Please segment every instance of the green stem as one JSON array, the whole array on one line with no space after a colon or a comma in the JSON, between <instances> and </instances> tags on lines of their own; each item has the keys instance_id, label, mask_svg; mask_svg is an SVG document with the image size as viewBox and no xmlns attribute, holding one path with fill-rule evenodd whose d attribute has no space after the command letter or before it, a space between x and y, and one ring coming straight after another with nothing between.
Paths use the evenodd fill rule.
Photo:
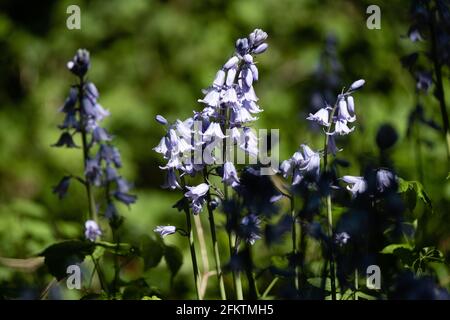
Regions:
<instances>
[{"instance_id":1,"label":"green stem","mask_svg":"<svg viewBox=\"0 0 450 320\"><path fill-rule=\"evenodd\" d=\"M294 263L295 274L294 279L294 284L297 291L299 290L299 268L297 258L298 258L297 245L297 235L296 218L294 194L290 198L290 204L292 223L292 231L291 235L292 241L292 256Z\"/></svg>"},{"instance_id":2,"label":"green stem","mask_svg":"<svg viewBox=\"0 0 450 320\"><path fill-rule=\"evenodd\" d=\"M217 239L215 223L213 211L210 205L211 201L211 195L209 190L206 195L208 215L211 235L212 245L214 253L215 266L218 279L220 292L222 300L226 300L226 293L224 284L223 275L221 268L221 263L218 244ZM208 174L206 168L204 168L203 173L206 184L208 179Z\"/></svg>"},{"instance_id":3,"label":"green stem","mask_svg":"<svg viewBox=\"0 0 450 320\"><path fill-rule=\"evenodd\" d=\"M194 282L197 299L197 300L201 300L201 297L199 293L199 284L200 280L197 262L194 240L190 215L190 210L187 208L185 208L186 222L187 231L191 256L193 269L194 277Z\"/></svg>"},{"instance_id":4,"label":"green stem","mask_svg":"<svg viewBox=\"0 0 450 320\"><path fill-rule=\"evenodd\" d=\"M270 283L266 289L261 297L263 299L267 297L267 296L275 285L279 279L278 277L275 277Z\"/></svg>"},{"instance_id":5,"label":"green stem","mask_svg":"<svg viewBox=\"0 0 450 320\"><path fill-rule=\"evenodd\" d=\"M190 215L190 210L187 203L184 208L186 219L186 226L188 239L192 263L194 280L194 284L197 298L197 300L202 300L199 292L200 280L197 261L196 254L194 239L191 220ZM187 189L185 181L184 176L180 177L183 190Z\"/></svg>"},{"instance_id":6,"label":"green stem","mask_svg":"<svg viewBox=\"0 0 450 320\"><path fill-rule=\"evenodd\" d=\"M236 300L243 300L243 292L240 272L237 270L232 270L233 277L234 287L235 288ZM236 245L237 239L236 235L232 232L230 232L229 235L230 256L230 258L231 258L238 253L238 248Z\"/></svg>"},{"instance_id":7,"label":"green stem","mask_svg":"<svg viewBox=\"0 0 450 320\"><path fill-rule=\"evenodd\" d=\"M358 270L356 267L355 272L355 287L354 296L354 300L358 300L358 295L359 285L358 281L359 279Z\"/></svg>"}]
</instances>

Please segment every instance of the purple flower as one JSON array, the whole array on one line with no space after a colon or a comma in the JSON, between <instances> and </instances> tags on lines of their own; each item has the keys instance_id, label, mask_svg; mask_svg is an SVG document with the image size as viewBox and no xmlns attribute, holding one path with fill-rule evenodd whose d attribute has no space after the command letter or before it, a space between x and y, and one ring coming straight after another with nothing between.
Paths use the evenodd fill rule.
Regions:
<instances>
[{"instance_id":1,"label":"purple flower","mask_svg":"<svg viewBox=\"0 0 450 320\"><path fill-rule=\"evenodd\" d=\"M260 29L255 29L249 36L249 42L250 46L257 46L264 42L268 37L267 33Z\"/></svg>"},{"instance_id":2,"label":"purple flower","mask_svg":"<svg viewBox=\"0 0 450 320\"><path fill-rule=\"evenodd\" d=\"M163 125L167 125L168 123L168 121L161 115L157 115L155 118L155 120L159 123Z\"/></svg>"},{"instance_id":3,"label":"purple flower","mask_svg":"<svg viewBox=\"0 0 450 320\"><path fill-rule=\"evenodd\" d=\"M250 214L242 218L242 219L240 223L240 236L248 243L252 245L258 240L261 239L260 232L261 234L260 225L261 221L259 217L254 214Z\"/></svg>"},{"instance_id":4,"label":"purple flower","mask_svg":"<svg viewBox=\"0 0 450 320\"><path fill-rule=\"evenodd\" d=\"M367 189L367 183L362 176L351 176L347 175L342 177L342 180L348 184L346 188L346 189L350 191L352 195L352 197L356 197L357 193L358 194L364 193Z\"/></svg>"},{"instance_id":5,"label":"purple flower","mask_svg":"<svg viewBox=\"0 0 450 320\"><path fill-rule=\"evenodd\" d=\"M218 71L215 78L213 82L213 85L217 87L222 87L224 85L225 81L226 74L224 70L223 71L222 69Z\"/></svg>"},{"instance_id":6,"label":"purple flower","mask_svg":"<svg viewBox=\"0 0 450 320\"><path fill-rule=\"evenodd\" d=\"M239 179L237 175L237 172L233 163L229 161L228 161L224 163L223 172L223 176L222 181L226 184L233 187L237 186L239 183Z\"/></svg>"},{"instance_id":7,"label":"purple flower","mask_svg":"<svg viewBox=\"0 0 450 320\"><path fill-rule=\"evenodd\" d=\"M364 79L360 79L352 83L349 89L349 91L354 91L359 89L365 84L365 80Z\"/></svg>"},{"instance_id":8,"label":"purple flower","mask_svg":"<svg viewBox=\"0 0 450 320\"><path fill-rule=\"evenodd\" d=\"M348 243L348 242L350 239L350 235L346 232L342 232L335 235L335 243L341 247Z\"/></svg>"},{"instance_id":9,"label":"purple flower","mask_svg":"<svg viewBox=\"0 0 450 320\"><path fill-rule=\"evenodd\" d=\"M211 89L207 91L205 97L202 99L200 99L197 101L203 103L212 107L216 107L219 105L220 97L220 91L214 88Z\"/></svg>"},{"instance_id":10,"label":"purple flower","mask_svg":"<svg viewBox=\"0 0 450 320\"><path fill-rule=\"evenodd\" d=\"M225 64L224 63L223 69L225 69L227 70L235 67L239 61L239 58L236 56L231 57Z\"/></svg>"},{"instance_id":11,"label":"purple flower","mask_svg":"<svg viewBox=\"0 0 450 320\"><path fill-rule=\"evenodd\" d=\"M64 176L57 185L53 187L53 193L57 194L60 200L61 199L66 195L70 184L71 176Z\"/></svg>"},{"instance_id":12,"label":"purple flower","mask_svg":"<svg viewBox=\"0 0 450 320\"><path fill-rule=\"evenodd\" d=\"M304 144L302 145L303 153L303 157L304 159L299 161L300 165L300 170L312 175L317 178L319 176L320 170L320 155L319 153L314 151L308 146Z\"/></svg>"},{"instance_id":13,"label":"purple flower","mask_svg":"<svg viewBox=\"0 0 450 320\"><path fill-rule=\"evenodd\" d=\"M308 117L305 119L316 122L321 125L329 127L328 126L330 125L329 120L329 109L328 107L326 108L322 108L319 110L314 114L310 113Z\"/></svg>"},{"instance_id":14,"label":"purple flower","mask_svg":"<svg viewBox=\"0 0 450 320\"><path fill-rule=\"evenodd\" d=\"M96 239L102 235L102 233L97 223L93 220L87 220L85 223L85 238L92 242L96 241Z\"/></svg>"},{"instance_id":15,"label":"purple flower","mask_svg":"<svg viewBox=\"0 0 450 320\"><path fill-rule=\"evenodd\" d=\"M168 188L172 190L178 189L182 189L179 183L178 182L176 174L174 169L172 168L167 169L166 178L164 185L161 187L166 188Z\"/></svg>"},{"instance_id":16,"label":"purple flower","mask_svg":"<svg viewBox=\"0 0 450 320\"><path fill-rule=\"evenodd\" d=\"M84 49L79 49L73 59L71 60L67 63L67 67L71 72L80 77L83 77L87 72L90 66L90 55L88 51Z\"/></svg>"},{"instance_id":17,"label":"purple flower","mask_svg":"<svg viewBox=\"0 0 450 320\"><path fill-rule=\"evenodd\" d=\"M253 51L254 54L260 54L266 51L268 47L268 44L266 43L262 43L262 44L255 48Z\"/></svg>"},{"instance_id":18,"label":"purple flower","mask_svg":"<svg viewBox=\"0 0 450 320\"><path fill-rule=\"evenodd\" d=\"M226 137L223 133L220 124L216 122L211 122L208 128L203 134L204 137L208 139L215 138L223 139Z\"/></svg>"},{"instance_id":19,"label":"purple flower","mask_svg":"<svg viewBox=\"0 0 450 320\"><path fill-rule=\"evenodd\" d=\"M56 143L51 146L56 147L64 147L62 146L69 148L79 148L75 143L73 140L72 135L68 132L63 132L60 137Z\"/></svg>"},{"instance_id":20,"label":"purple flower","mask_svg":"<svg viewBox=\"0 0 450 320\"><path fill-rule=\"evenodd\" d=\"M209 185L205 183L202 183L197 186L193 187L186 187L189 191L185 193L185 197L187 197L190 201L191 199L191 205L194 214L197 214L201 212L203 204L204 204L205 200L204 198L206 194L209 190Z\"/></svg>"},{"instance_id":21,"label":"purple flower","mask_svg":"<svg viewBox=\"0 0 450 320\"><path fill-rule=\"evenodd\" d=\"M252 156L257 157L258 153L258 139L254 133L250 128L246 127L243 128L243 134L242 132L241 139L240 148L245 151Z\"/></svg>"},{"instance_id":22,"label":"purple flower","mask_svg":"<svg viewBox=\"0 0 450 320\"><path fill-rule=\"evenodd\" d=\"M175 226L157 226L153 231L157 233L159 233L162 238L167 237L165 236L170 235L176 233L177 229Z\"/></svg>"},{"instance_id":23,"label":"purple flower","mask_svg":"<svg viewBox=\"0 0 450 320\"><path fill-rule=\"evenodd\" d=\"M391 171L384 169L379 169L376 174L376 179L377 187L378 191L382 192L387 189L393 186L397 180L397 178L395 174Z\"/></svg>"}]
</instances>

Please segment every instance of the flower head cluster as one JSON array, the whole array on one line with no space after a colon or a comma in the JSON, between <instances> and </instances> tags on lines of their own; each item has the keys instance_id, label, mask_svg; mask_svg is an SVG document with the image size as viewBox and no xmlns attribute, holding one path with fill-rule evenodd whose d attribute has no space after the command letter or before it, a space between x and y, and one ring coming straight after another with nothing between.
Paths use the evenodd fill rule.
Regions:
<instances>
[{"instance_id":1,"label":"flower head cluster","mask_svg":"<svg viewBox=\"0 0 450 320\"><path fill-rule=\"evenodd\" d=\"M395 186L399 178L391 171L386 169L381 168L376 171L376 190L381 193ZM368 182L364 177L360 176L353 176L347 175L342 177L342 180L347 184L346 189L351 192L352 197L355 197L359 194L365 193L368 189Z\"/></svg>"},{"instance_id":2,"label":"flower head cluster","mask_svg":"<svg viewBox=\"0 0 450 320\"><path fill-rule=\"evenodd\" d=\"M295 152L293 156L290 159L283 161L280 167L280 170L284 178L292 176L292 185L296 185L300 183L303 179L305 175L310 176L314 178L318 178L320 171L320 156L319 152L314 151L307 145L303 144L301 147L303 152L299 151Z\"/></svg>"},{"instance_id":3,"label":"flower head cluster","mask_svg":"<svg viewBox=\"0 0 450 320\"><path fill-rule=\"evenodd\" d=\"M109 218L117 217L117 211L113 202L113 198L128 205L135 202L136 196L129 194L130 185L117 171L122 165L121 157L119 151L111 143L112 137L100 123L111 114L98 103L99 93L95 85L91 82L85 82L84 78L90 66L90 56L87 50L79 49L73 59L67 63L68 69L80 79L79 84L72 87L66 100L60 111L65 114L64 121L59 127L62 132L61 136L53 146L73 148L78 147L75 143L73 137L79 134L81 138L84 157L84 179L79 179L85 184L105 188L108 192L104 205L104 215ZM67 193L72 176L65 176L53 190L61 199ZM90 222L90 229L95 230Z\"/></svg>"},{"instance_id":4,"label":"flower head cluster","mask_svg":"<svg viewBox=\"0 0 450 320\"><path fill-rule=\"evenodd\" d=\"M229 186L237 187L240 182L237 171L233 163L227 159L226 153L222 150L225 142L227 147L236 145L247 153L255 157L258 153L258 138L248 125L257 119L256 115L262 111L258 104L258 98L255 93L253 85L259 78L259 72L253 57L264 52L268 46L265 42L267 35L264 31L256 28L247 38L236 40L235 54L229 58L216 74L211 86L203 90L204 97L198 100L203 106L202 111L194 111L194 115L184 121L178 120L171 124L161 115L156 116L156 121L166 127L166 133L154 150L162 155L167 162L161 169L166 171L166 180L163 187L173 189L182 189L180 177L186 175L194 176L205 169L208 164L222 163L222 181ZM191 188L184 194L190 200L194 213L200 212L204 201L204 194L197 196L209 186L202 184Z\"/></svg>"}]
</instances>

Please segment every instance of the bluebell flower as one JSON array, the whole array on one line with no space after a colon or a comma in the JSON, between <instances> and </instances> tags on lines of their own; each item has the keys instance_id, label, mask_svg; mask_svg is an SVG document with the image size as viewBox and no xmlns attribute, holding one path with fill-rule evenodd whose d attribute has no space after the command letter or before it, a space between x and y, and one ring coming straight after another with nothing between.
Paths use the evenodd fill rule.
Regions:
<instances>
[{"instance_id":1,"label":"bluebell flower","mask_svg":"<svg viewBox=\"0 0 450 320\"><path fill-rule=\"evenodd\" d=\"M241 56L243 56L249 51L250 47L249 42L247 38L241 38L236 41L236 46L235 44L236 50L236 52Z\"/></svg>"},{"instance_id":2,"label":"bluebell flower","mask_svg":"<svg viewBox=\"0 0 450 320\"><path fill-rule=\"evenodd\" d=\"M72 135L68 132L63 132L60 137L56 143L51 146L56 147L60 147L75 148L79 148L75 143L73 140Z\"/></svg>"},{"instance_id":3,"label":"bluebell flower","mask_svg":"<svg viewBox=\"0 0 450 320\"><path fill-rule=\"evenodd\" d=\"M189 191L185 193L185 197L187 197L190 201L191 199L191 206L193 210L193 213L196 214L200 213L202 209L202 207L205 201L205 196L209 190L209 185L205 183L204 183L199 184L199 185L191 187L188 186L186 187Z\"/></svg>"},{"instance_id":4,"label":"bluebell flower","mask_svg":"<svg viewBox=\"0 0 450 320\"><path fill-rule=\"evenodd\" d=\"M398 178L397 177L392 171L384 169L378 169L376 175L376 180L377 188L379 192L384 192L385 190L390 188L396 184Z\"/></svg>"},{"instance_id":5,"label":"bluebell flower","mask_svg":"<svg viewBox=\"0 0 450 320\"><path fill-rule=\"evenodd\" d=\"M79 122L76 115L76 111L74 110L72 110L67 112L65 118L63 122L63 124L58 126L61 129L74 129L79 130L80 127Z\"/></svg>"},{"instance_id":6,"label":"bluebell flower","mask_svg":"<svg viewBox=\"0 0 450 320\"><path fill-rule=\"evenodd\" d=\"M209 126L205 132L203 134L204 137L208 139L216 138L223 139L226 137L222 131L220 124L215 122L211 122Z\"/></svg>"},{"instance_id":7,"label":"bluebell flower","mask_svg":"<svg viewBox=\"0 0 450 320\"><path fill-rule=\"evenodd\" d=\"M256 47L263 43L268 37L267 33L260 29L255 29L249 36L249 42L250 46L255 47Z\"/></svg>"},{"instance_id":8,"label":"bluebell flower","mask_svg":"<svg viewBox=\"0 0 450 320\"><path fill-rule=\"evenodd\" d=\"M304 144L302 145L303 153L303 159L300 163L300 170L305 172L305 173L313 175L314 177L318 177L320 172L320 155L319 153L314 151L308 146Z\"/></svg>"},{"instance_id":9,"label":"bluebell flower","mask_svg":"<svg viewBox=\"0 0 450 320\"><path fill-rule=\"evenodd\" d=\"M341 247L348 243L348 242L350 239L350 235L346 232L336 233L334 240L337 245Z\"/></svg>"},{"instance_id":10,"label":"bluebell flower","mask_svg":"<svg viewBox=\"0 0 450 320\"><path fill-rule=\"evenodd\" d=\"M93 220L87 220L85 223L85 238L88 240L93 242L97 240L96 239L102 235L102 233L97 223Z\"/></svg>"},{"instance_id":11,"label":"bluebell flower","mask_svg":"<svg viewBox=\"0 0 450 320\"><path fill-rule=\"evenodd\" d=\"M241 136L240 148L245 151L249 154L255 157L258 155L258 139L253 131L248 127L244 127Z\"/></svg>"},{"instance_id":12,"label":"bluebell flower","mask_svg":"<svg viewBox=\"0 0 450 320\"><path fill-rule=\"evenodd\" d=\"M88 51L84 49L79 49L73 59L68 62L67 65L68 69L77 76L82 77L86 74L90 66L90 55Z\"/></svg>"},{"instance_id":13,"label":"bluebell flower","mask_svg":"<svg viewBox=\"0 0 450 320\"><path fill-rule=\"evenodd\" d=\"M168 121L161 115L157 115L155 118L155 120L159 123L163 125L167 125L168 123Z\"/></svg>"},{"instance_id":14,"label":"bluebell flower","mask_svg":"<svg viewBox=\"0 0 450 320\"><path fill-rule=\"evenodd\" d=\"M70 184L71 178L71 176L64 176L57 185L53 187L53 193L57 194L60 200L61 199L66 195Z\"/></svg>"},{"instance_id":15,"label":"bluebell flower","mask_svg":"<svg viewBox=\"0 0 450 320\"><path fill-rule=\"evenodd\" d=\"M85 169L85 176L89 183L90 183L96 186L100 186L101 182L102 172L100 164L97 159L93 158L95 159L88 159L86 160Z\"/></svg>"},{"instance_id":16,"label":"bluebell flower","mask_svg":"<svg viewBox=\"0 0 450 320\"><path fill-rule=\"evenodd\" d=\"M243 217L240 223L240 236L248 243L252 245L258 240L261 239L260 233L261 235L260 225L261 221L259 217L254 214L250 214L244 217Z\"/></svg>"},{"instance_id":17,"label":"bluebell flower","mask_svg":"<svg viewBox=\"0 0 450 320\"><path fill-rule=\"evenodd\" d=\"M164 185L162 187L164 188L168 188L173 190L178 189L182 189L179 183L178 182L176 174L174 169L173 168L169 168L166 173L166 177Z\"/></svg>"},{"instance_id":18,"label":"bluebell flower","mask_svg":"<svg viewBox=\"0 0 450 320\"><path fill-rule=\"evenodd\" d=\"M78 96L78 90L76 87L72 87L69 92L69 96L66 99L63 106L58 110L61 112L62 112L66 113L75 111L75 107L77 102Z\"/></svg>"},{"instance_id":19,"label":"bluebell flower","mask_svg":"<svg viewBox=\"0 0 450 320\"><path fill-rule=\"evenodd\" d=\"M352 195L352 197L356 197L359 194L364 193L367 189L367 183L363 177L359 176L353 176L347 175L342 177L342 180L348 184L346 188L346 189L350 191Z\"/></svg>"},{"instance_id":20,"label":"bluebell flower","mask_svg":"<svg viewBox=\"0 0 450 320\"><path fill-rule=\"evenodd\" d=\"M238 64L239 60L240 59L236 56L232 56L234 57L229 58L225 64L224 63L223 69L227 69L226 70L233 68Z\"/></svg>"},{"instance_id":21,"label":"bluebell flower","mask_svg":"<svg viewBox=\"0 0 450 320\"><path fill-rule=\"evenodd\" d=\"M222 69L218 71L215 78L213 82L213 86L221 88L225 83L226 72Z\"/></svg>"},{"instance_id":22,"label":"bluebell flower","mask_svg":"<svg viewBox=\"0 0 450 320\"><path fill-rule=\"evenodd\" d=\"M308 117L305 119L316 122L321 125L329 127L328 126L330 125L329 120L329 109L328 107L326 108L322 108L319 110L314 114L310 113Z\"/></svg>"},{"instance_id":23,"label":"bluebell flower","mask_svg":"<svg viewBox=\"0 0 450 320\"><path fill-rule=\"evenodd\" d=\"M111 201L109 201L106 207L105 212L105 217L110 220L112 220L118 217L118 213L116 208L113 202Z\"/></svg>"},{"instance_id":24,"label":"bluebell flower","mask_svg":"<svg viewBox=\"0 0 450 320\"><path fill-rule=\"evenodd\" d=\"M260 54L266 51L268 47L268 44L267 43L263 43L261 44L253 50L253 53L256 54Z\"/></svg>"},{"instance_id":25,"label":"bluebell flower","mask_svg":"<svg viewBox=\"0 0 450 320\"><path fill-rule=\"evenodd\" d=\"M175 226L157 226L153 231L159 234L163 238L169 235L176 233L177 229Z\"/></svg>"},{"instance_id":26,"label":"bluebell flower","mask_svg":"<svg viewBox=\"0 0 450 320\"><path fill-rule=\"evenodd\" d=\"M349 91L355 91L359 89L365 84L365 80L363 79L359 79L352 83L349 89Z\"/></svg>"},{"instance_id":27,"label":"bluebell flower","mask_svg":"<svg viewBox=\"0 0 450 320\"><path fill-rule=\"evenodd\" d=\"M133 195L126 193L121 192L117 190L113 194L116 199L121 202L127 205L128 205L132 204L136 202L137 198L135 195Z\"/></svg>"},{"instance_id":28,"label":"bluebell flower","mask_svg":"<svg viewBox=\"0 0 450 320\"><path fill-rule=\"evenodd\" d=\"M229 161L228 161L224 163L223 170L223 176L222 181L226 184L233 187L237 186L239 184L239 180L236 169L233 163Z\"/></svg>"}]
</instances>

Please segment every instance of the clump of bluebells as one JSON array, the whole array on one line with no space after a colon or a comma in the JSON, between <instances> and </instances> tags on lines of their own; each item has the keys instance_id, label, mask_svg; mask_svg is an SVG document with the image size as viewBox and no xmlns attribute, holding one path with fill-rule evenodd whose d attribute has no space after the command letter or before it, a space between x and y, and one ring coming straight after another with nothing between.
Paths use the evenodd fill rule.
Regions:
<instances>
[{"instance_id":1,"label":"clump of bluebells","mask_svg":"<svg viewBox=\"0 0 450 320\"><path fill-rule=\"evenodd\" d=\"M93 82L89 81L87 75L91 65L89 51L80 48L67 64L67 68L77 79L77 83L71 86L68 96L60 110L64 115L64 119L59 128L62 132L59 138L53 147L79 149L84 169L81 174L72 174L64 176L52 190L61 199L65 197L73 180L81 183L86 191L86 208L87 214L80 217L84 221L84 241L72 240L56 244L46 249L43 254L50 271L60 280L61 276L66 276L64 267L66 263L73 262L81 263L87 255L91 257L102 288L105 294L112 298L116 298L118 293L120 266L118 256L129 254L125 249L131 246L120 242L120 228L124 219L118 213L117 203L122 203L128 206L136 202L136 196L130 193L131 186L120 174L119 170L122 166L121 156L118 149L112 144L113 137L102 125L102 121L111 114L99 104L99 93ZM111 285L106 284L106 278L99 263L102 253L97 253L94 257L94 250L98 247L103 247L114 254L114 278ZM105 219L109 222L114 243L107 242L104 238L105 231L100 228L100 219Z\"/></svg>"},{"instance_id":2,"label":"clump of bluebells","mask_svg":"<svg viewBox=\"0 0 450 320\"><path fill-rule=\"evenodd\" d=\"M215 255L216 271L219 278L221 297L226 298L221 267L221 263L216 236L213 212L221 202L226 205L231 199L229 191L234 190L237 194L242 187L239 171L234 164L234 156L230 150L236 147L255 159L258 155L258 139L250 124L257 119L257 115L263 111L258 104L258 99L253 86L259 79L259 72L254 58L268 49L266 41L268 34L257 28L245 38L236 40L234 55L229 58L217 73L211 85L203 90L204 96L198 100L204 108L199 111L194 111L193 116L183 121L179 119L170 124L161 114L156 117L157 122L166 127L166 134L154 150L162 155L167 162L160 168L166 172L166 181L163 187L174 190L179 189L183 191L184 197L179 203L188 216L190 211L195 215L199 214L207 208L212 236L212 244ZM230 248L233 257L238 252L240 240L252 244L259 238L260 212L249 211L247 215L241 217L237 223L230 223L237 217L228 218L227 231L230 238ZM242 295L239 272L234 273L236 296L240 300ZM220 176L223 186L219 187L210 179L214 176ZM195 176L204 181L196 185L189 185L185 178L195 181ZM163 235L166 229L161 228L154 229Z\"/></svg>"},{"instance_id":3,"label":"clump of bluebells","mask_svg":"<svg viewBox=\"0 0 450 320\"><path fill-rule=\"evenodd\" d=\"M121 157L118 149L111 144L113 138L101 124L106 117L110 116L110 112L105 109L98 103L99 93L94 83L87 80L87 73L90 67L90 56L87 50L79 49L73 59L67 63L67 68L78 78L78 84L72 86L64 103L60 110L64 115L63 123L58 128L63 132L53 147L81 148L84 165L84 172L82 176L72 175L65 176L52 191L62 198L66 196L71 180L75 179L82 183L86 189L88 201L89 219L86 223L86 238L91 241L95 241L102 233L98 225L98 213L116 224L120 221L115 202L117 201L129 205L136 201L136 196L129 193L131 186L118 172L122 165ZM77 145L73 140L78 135L81 139L81 146Z\"/></svg>"}]
</instances>

